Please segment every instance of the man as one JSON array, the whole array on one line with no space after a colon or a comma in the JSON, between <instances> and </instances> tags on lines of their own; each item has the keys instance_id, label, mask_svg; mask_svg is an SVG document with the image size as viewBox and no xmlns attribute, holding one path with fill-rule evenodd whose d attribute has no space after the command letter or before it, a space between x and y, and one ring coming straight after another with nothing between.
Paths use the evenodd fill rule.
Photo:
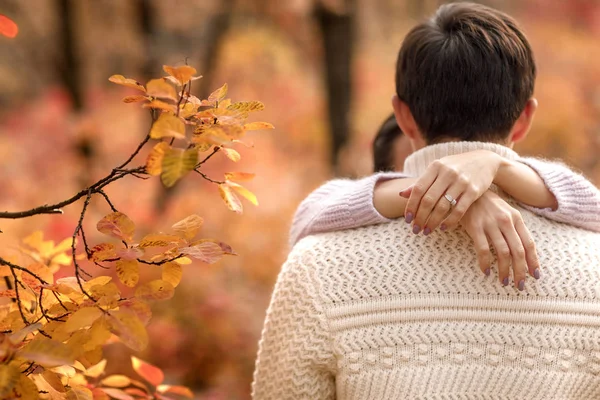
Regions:
<instances>
[{"instance_id":1,"label":"man","mask_svg":"<svg viewBox=\"0 0 600 400\"><path fill-rule=\"evenodd\" d=\"M600 399L600 234L549 221L520 208L524 220L537 244L544 277L520 291L477 273L477 259L463 230L415 236L402 221L304 238L293 249L279 277L267 315L256 368L253 395L257 399ZM442 6L431 20L415 27L407 36L399 52L393 108L399 125L417 151L406 160L404 172L414 177L428 172L434 160L470 151L488 150L509 159L518 157L509 147L527 134L537 103L532 98L536 70L530 45L512 18L489 8L469 3L455 3ZM423 199L426 194L432 211L439 204L452 210L461 209L476 196L457 185L439 186L434 174L429 185L414 188ZM382 182L397 191L409 187L414 180ZM409 203L407 210L418 215L422 204ZM491 192L477 193L483 200Z\"/></svg>"}]
</instances>

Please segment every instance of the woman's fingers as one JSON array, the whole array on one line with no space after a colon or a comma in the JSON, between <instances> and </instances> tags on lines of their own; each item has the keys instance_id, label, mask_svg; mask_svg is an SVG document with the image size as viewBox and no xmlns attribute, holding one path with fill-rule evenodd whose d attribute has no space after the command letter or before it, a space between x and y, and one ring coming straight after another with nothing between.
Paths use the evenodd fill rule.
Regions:
<instances>
[{"instance_id":1,"label":"woman's fingers","mask_svg":"<svg viewBox=\"0 0 600 400\"><path fill-rule=\"evenodd\" d=\"M500 282L505 286L509 285L509 280L511 260L511 255L509 246L500 229L496 226L490 228L485 232L496 252L498 263L498 273Z\"/></svg>"},{"instance_id":2,"label":"woman's fingers","mask_svg":"<svg viewBox=\"0 0 600 400\"><path fill-rule=\"evenodd\" d=\"M413 231L417 230L416 234L422 228L426 219L422 221L419 220L420 225L416 224L417 212L419 212L420 219L423 219L424 210L428 207L433 208L438 199L432 200L436 192L444 191L448 186L439 188L444 185L444 182L439 182L438 175L438 165L434 163L428 167L426 171L420 179L412 186L412 190L406 207L405 215L405 219L407 223L415 222L415 226ZM433 188L434 192L430 192ZM433 184L436 187L432 188Z\"/></svg>"},{"instance_id":3,"label":"woman's fingers","mask_svg":"<svg viewBox=\"0 0 600 400\"><path fill-rule=\"evenodd\" d=\"M516 218L515 225L516 230L520 238L522 243L525 250L526 256L525 254L528 270L530 275L536 279L540 279L540 264L535 243L533 239L529 230L525 224L522 218L519 213L519 218Z\"/></svg>"},{"instance_id":4,"label":"woman's fingers","mask_svg":"<svg viewBox=\"0 0 600 400\"><path fill-rule=\"evenodd\" d=\"M487 276L489 276L491 271L490 267L491 265L491 258L490 245L484 229L479 226L477 227L465 227L467 233L473 241L476 252L478 263L482 272Z\"/></svg>"},{"instance_id":5,"label":"woman's fingers","mask_svg":"<svg viewBox=\"0 0 600 400\"><path fill-rule=\"evenodd\" d=\"M435 230L445 218L447 218L449 213L453 211L454 207L457 205L464 190L464 186L459 184L454 184L439 198L437 203L431 212L425 224L424 234L427 234Z\"/></svg>"},{"instance_id":6,"label":"woman's fingers","mask_svg":"<svg viewBox=\"0 0 600 400\"><path fill-rule=\"evenodd\" d=\"M520 290L524 290L528 270L526 256L525 248L519 235L515 227L515 222L513 218L505 213L506 217L499 220L499 225L503 235L509 248L510 257L512 262L513 275L515 287Z\"/></svg>"}]
</instances>

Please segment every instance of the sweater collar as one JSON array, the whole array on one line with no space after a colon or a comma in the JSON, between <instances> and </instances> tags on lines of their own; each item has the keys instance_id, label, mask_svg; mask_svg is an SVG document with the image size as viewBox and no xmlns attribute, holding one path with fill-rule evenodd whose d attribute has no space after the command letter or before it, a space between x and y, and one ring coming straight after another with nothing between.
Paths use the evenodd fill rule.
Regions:
<instances>
[{"instance_id":1,"label":"sweater collar","mask_svg":"<svg viewBox=\"0 0 600 400\"><path fill-rule=\"evenodd\" d=\"M517 153L505 146L497 144L485 142L446 142L427 146L413 153L405 160L404 167L404 173L410 176L420 176L433 161L441 158L447 156L459 154L477 150L486 150L494 152L508 159L514 160L519 157Z\"/></svg>"}]
</instances>

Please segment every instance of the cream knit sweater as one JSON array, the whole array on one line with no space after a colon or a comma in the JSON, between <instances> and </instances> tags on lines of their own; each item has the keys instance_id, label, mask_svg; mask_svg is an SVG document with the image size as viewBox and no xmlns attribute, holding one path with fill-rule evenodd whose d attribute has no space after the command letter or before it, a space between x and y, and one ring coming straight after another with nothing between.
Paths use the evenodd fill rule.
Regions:
<instances>
[{"instance_id":1,"label":"cream knit sweater","mask_svg":"<svg viewBox=\"0 0 600 400\"><path fill-rule=\"evenodd\" d=\"M445 233L435 232L428 237L414 235L403 221L306 237L295 246L280 273L267 314L254 377L253 394L255 399L587 399L600 399L600 234L548 220L522 209L523 216L536 241L543 270L542 280L529 282L523 292L498 284L496 276L486 277L480 273L470 239L463 231ZM513 152L501 146L471 143L453 143L428 147L413 154L404 166L406 174L419 175L433 159L484 147L507 157L516 157Z\"/></svg>"}]
</instances>

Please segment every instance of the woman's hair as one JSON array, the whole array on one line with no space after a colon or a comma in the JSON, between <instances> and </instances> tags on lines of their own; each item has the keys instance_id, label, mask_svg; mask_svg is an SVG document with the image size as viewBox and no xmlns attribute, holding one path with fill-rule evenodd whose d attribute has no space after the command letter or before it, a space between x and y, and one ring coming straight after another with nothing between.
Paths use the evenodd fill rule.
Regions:
<instances>
[{"instance_id":1,"label":"woman's hair","mask_svg":"<svg viewBox=\"0 0 600 400\"><path fill-rule=\"evenodd\" d=\"M395 169L394 160L394 142L403 134L397 123L394 114L391 114L383 123L379 129L372 144L373 152L374 171L377 172L392 171Z\"/></svg>"}]
</instances>

